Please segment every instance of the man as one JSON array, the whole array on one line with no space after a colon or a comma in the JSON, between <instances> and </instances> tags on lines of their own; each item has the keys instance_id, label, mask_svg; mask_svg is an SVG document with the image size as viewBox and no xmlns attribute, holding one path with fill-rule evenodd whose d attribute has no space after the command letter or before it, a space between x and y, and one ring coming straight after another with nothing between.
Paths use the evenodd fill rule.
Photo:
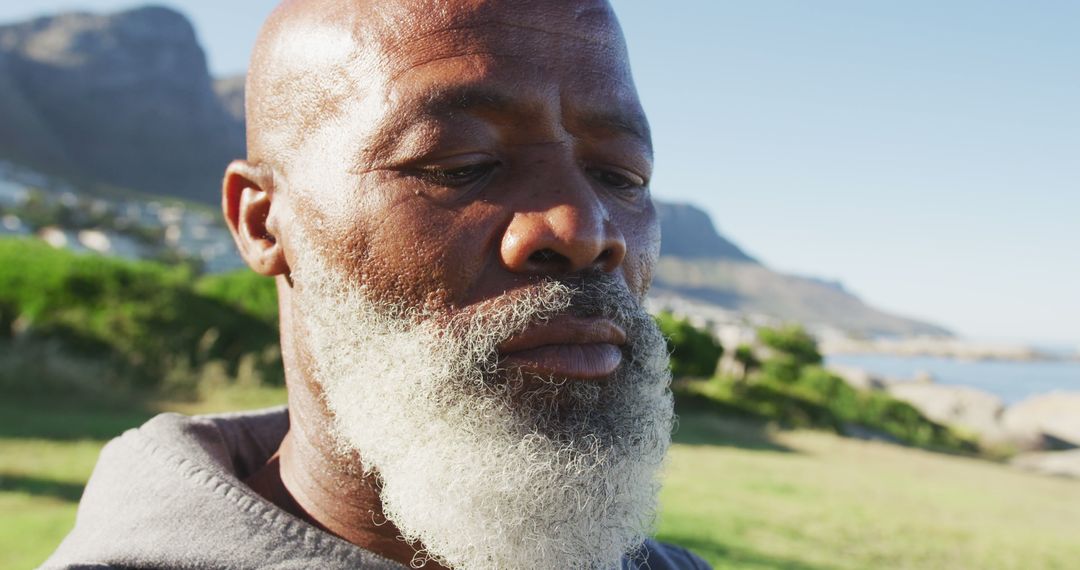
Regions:
<instances>
[{"instance_id":1,"label":"man","mask_svg":"<svg viewBox=\"0 0 1080 570\"><path fill-rule=\"evenodd\" d=\"M623 41L610 7L601 0L536 2L525 0L300 0L283 2L263 28L248 77L248 159L231 164L223 182L224 212L243 256L254 271L277 277L289 409L211 418L161 417L109 444L88 487L75 529L46 566L97 564L149 567L462 568L707 568L688 551L644 540L654 520L658 471L669 442L673 414L663 339L641 306L658 252L659 230L647 188L653 159L648 129L633 86Z\"/></svg>"}]
</instances>

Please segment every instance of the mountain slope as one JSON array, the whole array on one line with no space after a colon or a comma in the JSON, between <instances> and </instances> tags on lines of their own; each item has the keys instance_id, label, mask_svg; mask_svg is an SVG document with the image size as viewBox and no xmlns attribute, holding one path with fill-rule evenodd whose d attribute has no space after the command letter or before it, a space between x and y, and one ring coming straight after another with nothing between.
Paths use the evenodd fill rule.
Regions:
<instances>
[{"instance_id":1,"label":"mountain slope","mask_svg":"<svg viewBox=\"0 0 1080 570\"><path fill-rule=\"evenodd\" d=\"M757 262L736 245L719 234L707 213L700 209L687 204L656 202L656 209L662 228L661 255L698 260L719 259L757 264Z\"/></svg>"},{"instance_id":2,"label":"mountain slope","mask_svg":"<svg viewBox=\"0 0 1080 570\"><path fill-rule=\"evenodd\" d=\"M184 16L167 8L147 7L106 15L70 13L0 27L0 156L52 173L100 183L216 203L222 173L229 160L244 155L243 126L217 96L193 28Z\"/></svg>"},{"instance_id":3,"label":"mountain slope","mask_svg":"<svg viewBox=\"0 0 1080 570\"><path fill-rule=\"evenodd\" d=\"M948 331L938 326L889 314L869 306L836 283L775 272L752 258L716 231L707 213L691 205L657 203L662 227L662 254L654 275L653 295L671 295L744 313L754 313L778 319L796 321L813 326L827 326L855 334L873 336L948 335Z\"/></svg>"}]
</instances>

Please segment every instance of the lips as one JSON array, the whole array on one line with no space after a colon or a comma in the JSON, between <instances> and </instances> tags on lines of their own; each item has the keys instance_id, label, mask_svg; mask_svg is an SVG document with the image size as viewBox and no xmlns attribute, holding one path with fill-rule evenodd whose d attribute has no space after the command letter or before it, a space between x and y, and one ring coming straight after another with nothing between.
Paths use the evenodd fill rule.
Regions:
<instances>
[{"instance_id":1,"label":"lips","mask_svg":"<svg viewBox=\"0 0 1080 570\"><path fill-rule=\"evenodd\" d=\"M614 372L622 362L622 352L620 348L626 341L625 331L609 319L560 316L532 326L498 346L500 361L503 366L538 375L580 379L597 379L606 377Z\"/></svg>"}]
</instances>

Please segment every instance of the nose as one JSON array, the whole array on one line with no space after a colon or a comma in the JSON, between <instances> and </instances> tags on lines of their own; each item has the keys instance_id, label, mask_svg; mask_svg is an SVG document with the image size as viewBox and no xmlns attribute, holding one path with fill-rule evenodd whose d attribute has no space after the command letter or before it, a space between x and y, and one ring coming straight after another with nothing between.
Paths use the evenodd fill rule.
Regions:
<instances>
[{"instance_id":1,"label":"nose","mask_svg":"<svg viewBox=\"0 0 1080 570\"><path fill-rule=\"evenodd\" d=\"M513 272L531 274L566 274L592 270L612 272L621 265L626 254L626 241L618 228L609 218L606 208L590 187L566 190L551 197L545 202L521 209L515 213L502 238L500 253L504 266Z\"/></svg>"}]
</instances>

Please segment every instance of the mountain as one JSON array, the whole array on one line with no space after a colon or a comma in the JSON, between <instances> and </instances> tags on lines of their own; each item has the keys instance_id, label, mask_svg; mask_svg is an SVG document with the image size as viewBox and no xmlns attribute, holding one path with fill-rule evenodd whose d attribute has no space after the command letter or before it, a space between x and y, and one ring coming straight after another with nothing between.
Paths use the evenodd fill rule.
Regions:
<instances>
[{"instance_id":1,"label":"mountain","mask_svg":"<svg viewBox=\"0 0 1080 570\"><path fill-rule=\"evenodd\" d=\"M707 213L693 206L686 204L656 202L656 208L662 227L661 255L697 260L720 259L749 263L758 263L748 255L736 245L719 234Z\"/></svg>"},{"instance_id":2,"label":"mountain","mask_svg":"<svg viewBox=\"0 0 1080 570\"><path fill-rule=\"evenodd\" d=\"M220 178L229 160L244 155L244 77L212 79L192 25L179 13L166 8L146 7L106 15L70 13L0 27L0 159L20 163L46 174L213 204L218 203ZM948 334L940 327L884 313L868 306L837 283L781 274L766 267L718 232L706 212L689 205L657 203L663 235L661 258L655 276L654 292L738 312L831 327L862 335Z\"/></svg>"},{"instance_id":3,"label":"mountain","mask_svg":"<svg viewBox=\"0 0 1080 570\"><path fill-rule=\"evenodd\" d=\"M871 307L836 282L779 273L758 262L716 231L707 213L689 204L657 204L661 223L662 239L661 258L654 274L653 294L673 296L742 313L750 313L782 320L797 321L808 325L829 327L856 335L875 336L950 335L949 331L935 325L889 314Z\"/></svg>"},{"instance_id":4,"label":"mountain","mask_svg":"<svg viewBox=\"0 0 1080 570\"><path fill-rule=\"evenodd\" d=\"M146 7L110 14L68 13L0 27L0 156L51 173L88 182L175 196L205 202L217 202L220 190L220 177L229 160L245 155L243 122L217 93L193 27L183 15L168 8Z\"/></svg>"}]
</instances>

